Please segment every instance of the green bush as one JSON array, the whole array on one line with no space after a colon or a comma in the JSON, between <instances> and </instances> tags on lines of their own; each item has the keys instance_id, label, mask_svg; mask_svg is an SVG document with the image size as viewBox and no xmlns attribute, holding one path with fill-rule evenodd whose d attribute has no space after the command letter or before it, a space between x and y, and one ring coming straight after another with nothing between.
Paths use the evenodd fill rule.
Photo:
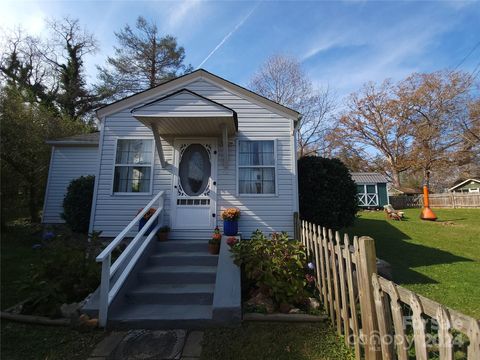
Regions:
<instances>
[{"instance_id":1,"label":"green bush","mask_svg":"<svg viewBox=\"0 0 480 360\"><path fill-rule=\"evenodd\" d=\"M260 231L258 230L252 234L252 239L238 242L230 248L236 264L244 267L245 276L266 295L272 298L277 305L284 304L296 304L302 302L307 296L306 288L307 284L306 277L306 255L302 245L297 241L289 239L287 233L272 233L269 239Z\"/></svg>"},{"instance_id":2,"label":"green bush","mask_svg":"<svg viewBox=\"0 0 480 360\"><path fill-rule=\"evenodd\" d=\"M66 222L72 231L84 233L88 233L94 186L94 176L82 176L79 178L72 180L68 187L63 203L63 207L64 211L62 217Z\"/></svg>"},{"instance_id":3,"label":"green bush","mask_svg":"<svg viewBox=\"0 0 480 360\"><path fill-rule=\"evenodd\" d=\"M346 166L339 159L331 159L319 157L304 157L298 160L298 173L299 195L300 214L302 219L336 230L353 224L357 210L357 196L356 185L351 176Z\"/></svg>"},{"instance_id":4,"label":"green bush","mask_svg":"<svg viewBox=\"0 0 480 360\"><path fill-rule=\"evenodd\" d=\"M23 287L29 294L29 300L24 306L22 312L29 314L35 314L55 317L60 315L59 310L61 304L81 301L98 287L100 279L100 265L95 261L95 257L89 249L96 240L92 238L89 243L86 238L82 241L60 234L48 239L38 251L42 251L42 259L39 264L31 267L31 275Z\"/></svg>"}]
</instances>

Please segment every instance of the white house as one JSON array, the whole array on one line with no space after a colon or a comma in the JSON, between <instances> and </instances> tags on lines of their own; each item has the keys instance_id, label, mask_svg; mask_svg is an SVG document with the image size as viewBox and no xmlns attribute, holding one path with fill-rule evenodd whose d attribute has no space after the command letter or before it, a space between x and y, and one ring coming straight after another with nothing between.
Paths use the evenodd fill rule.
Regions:
<instances>
[{"instance_id":1,"label":"white house","mask_svg":"<svg viewBox=\"0 0 480 360\"><path fill-rule=\"evenodd\" d=\"M137 229L132 222L138 211L150 204L159 209L158 216L161 224L169 225L172 229L171 238L179 241L174 245L176 254L182 241L194 239L207 239L215 226L223 227L220 215L223 208L236 207L240 209L239 230L247 239L253 230L260 229L267 233L275 231L286 231L293 236L294 228L293 215L298 209L295 130L300 118L299 113L206 71L201 69L100 108L96 112L100 125L100 133L89 138L67 138L52 142L53 149L43 217L45 223L60 223L61 203L69 180L87 174L96 175L90 225L90 230L102 231L103 237L117 237L97 260L104 264L100 309L105 308L100 321L106 324L108 307L114 308L115 298L121 298L124 288L135 288L135 280L131 286L121 286L129 283L135 269L127 263L141 263L141 257L152 255L141 247L147 247L141 235L134 238L132 247L122 264L110 266L109 253L124 236L135 236ZM140 321L143 315L121 314L114 318L120 322L128 318ZM208 320L215 311L215 300L211 300L206 316ZM180 308L168 311L181 315L186 309ZM215 291L220 291L217 277ZM165 315L157 314L158 319L165 319ZM158 295L158 288L149 289ZM191 300L199 306L197 297ZM187 278L189 272L182 268ZM189 273L197 272L198 266ZM194 264L200 259L191 259ZM123 274L117 279L120 269ZM98 146L94 141L98 135ZM108 321L114 321L109 314ZM142 271L140 264L137 270Z\"/></svg>"}]
</instances>

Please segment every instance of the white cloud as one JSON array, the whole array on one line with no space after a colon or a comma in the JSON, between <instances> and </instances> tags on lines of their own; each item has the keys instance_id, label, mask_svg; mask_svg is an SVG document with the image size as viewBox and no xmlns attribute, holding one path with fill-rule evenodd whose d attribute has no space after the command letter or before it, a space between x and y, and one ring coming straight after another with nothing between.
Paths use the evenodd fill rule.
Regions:
<instances>
[{"instance_id":1,"label":"white cloud","mask_svg":"<svg viewBox=\"0 0 480 360\"><path fill-rule=\"evenodd\" d=\"M172 8L166 22L166 27L168 31L172 31L180 26L184 24L184 23L191 14L191 13L196 7L200 5L201 1L199 0L184 0L176 3L178 4Z\"/></svg>"}]
</instances>

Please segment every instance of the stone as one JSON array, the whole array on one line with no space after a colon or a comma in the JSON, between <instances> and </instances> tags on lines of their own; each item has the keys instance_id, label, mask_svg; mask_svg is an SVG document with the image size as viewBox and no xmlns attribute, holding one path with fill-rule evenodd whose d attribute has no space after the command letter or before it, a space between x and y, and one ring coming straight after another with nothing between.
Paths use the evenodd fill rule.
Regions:
<instances>
[{"instance_id":1,"label":"stone","mask_svg":"<svg viewBox=\"0 0 480 360\"><path fill-rule=\"evenodd\" d=\"M125 332L113 332L108 336L106 337L96 346L91 355L91 357L108 357L115 349L122 340L126 334Z\"/></svg>"},{"instance_id":2,"label":"stone","mask_svg":"<svg viewBox=\"0 0 480 360\"><path fill-rule=\"evenodd\" d=\"M290 308L289 314L299 314L303 312L298 308L292 308L291 310Z\"/></svg>"},{"instance_id":3,"label":"stone","mask_svg":"<svg viewBox=\"0 0 480 360\"><path fill-rule=\"evenodd\" d=\"M188 336L182 353L182 357L200 357L202 348L203 335L203 331L192 331Z\"/></svg>"},{"instance_id":4,"label":"stone","mask_svg":"<svg viewBox=\"0 0 480 360\"><path fill-rule=\"evenodd\" d=\"M60 306L60 310L63 317L69 319L74 318L78 318L80 309L80 304L75 302L74 303L68 304L63 304Z\"/></svg>"},{"instance_id":5,"label":"stone","mask_svg":"<svg viewBox=\"0 0 480 360\"><path fill-rule=\"evenodd\" d=\"M308 305L309 309L316 310L318 310L320 307L321 306L319 301L316 298L310 297L308 299Z\"/></svg>"},{"instance_id":6,"label":"stone","mask_svg":"<svg viewBox=\"0 0 480 360\"><path fill-rule=\"evenodd\" d=\"M269 297L260 292L259 292L245 303L250 306L264 306L267 313L273 313L275 309L275 307L272 299Z\"/></svg>"},{"instance_id":7,"label":"stone","mask_svg":"<svg viewBox=\"0 0 480 360\"><path fill-rule=\"evenodd\" d=\"M130 330L127 334L110 354L107 359L112 360L151 359L180 359L185 340L186 330L161 330L157 331L141 330Z\"/></svg>"}]
</instances>

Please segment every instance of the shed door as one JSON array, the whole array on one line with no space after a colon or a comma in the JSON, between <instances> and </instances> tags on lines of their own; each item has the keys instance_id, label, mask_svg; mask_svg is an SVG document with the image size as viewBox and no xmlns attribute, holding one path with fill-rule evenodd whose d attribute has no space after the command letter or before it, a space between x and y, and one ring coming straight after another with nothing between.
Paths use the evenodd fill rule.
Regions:
<instances>
[{"instance_id":1,"label":"shed door","mask_svg":"<svg viewBox=\"0 0 480 360\"><path fill-rule=\"evenodd\" d=\"M190 141L177 141L175 145L176 159L175 163L177 170L174 181L173 192L174 197L173 218L173 228L178 229L209 229L213 228L215 221L215 205L216 184L213 179L216 172L216 163L215 159L216 149L215 144L211 141Z\"/></svg>"}]
</instances>

